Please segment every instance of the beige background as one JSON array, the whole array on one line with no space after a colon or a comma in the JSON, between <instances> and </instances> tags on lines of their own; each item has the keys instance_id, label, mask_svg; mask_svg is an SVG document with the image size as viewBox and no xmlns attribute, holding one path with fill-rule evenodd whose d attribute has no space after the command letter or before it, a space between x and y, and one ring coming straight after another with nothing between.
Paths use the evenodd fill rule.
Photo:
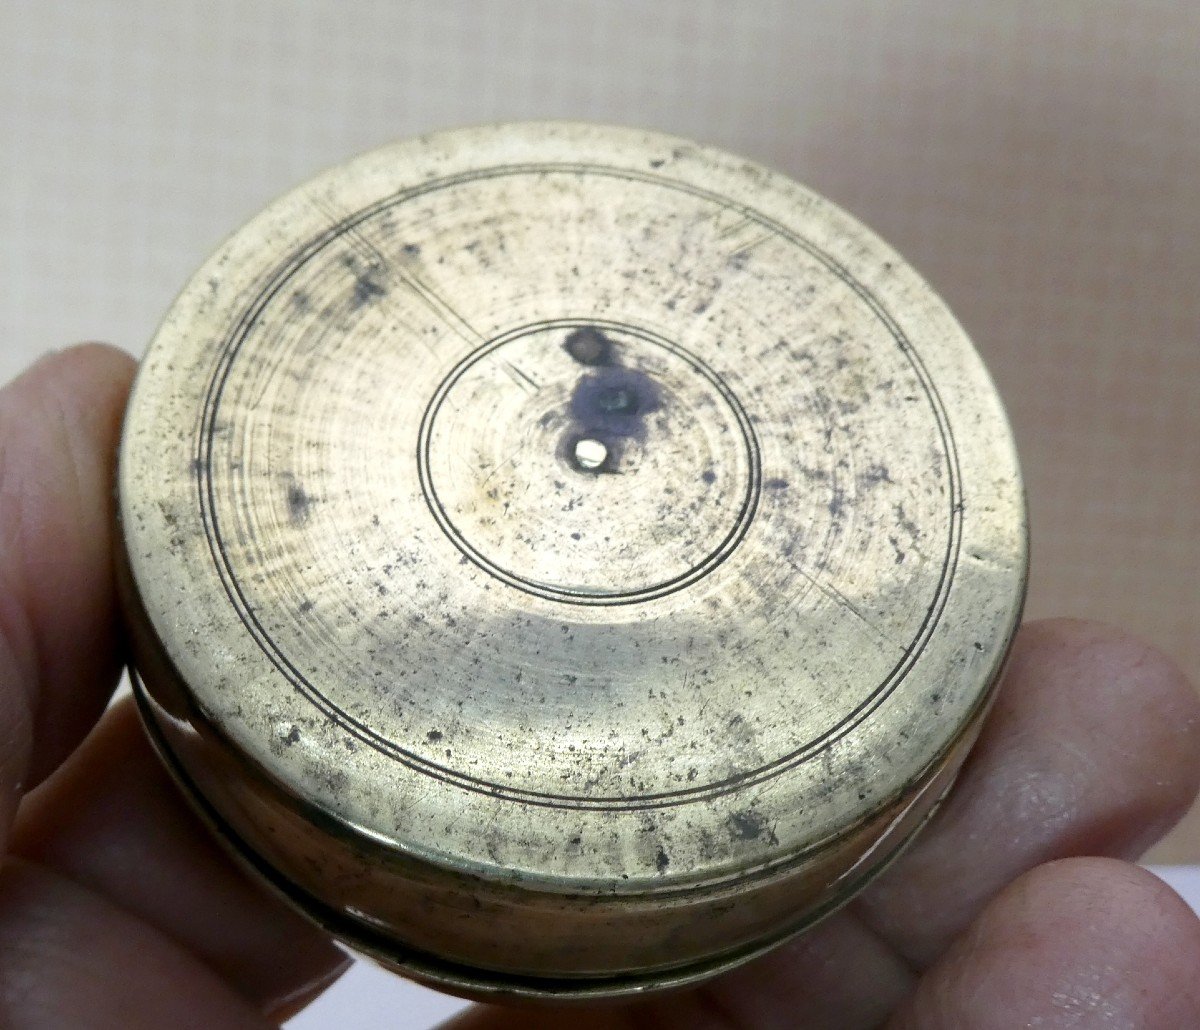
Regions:
<instances>
[{"instance_id":1,"label":"beige background","mask_svg":"<svg viewBox=\"0 0 1200 1030\"><path fill-rule=\"evenodd\" d=\"M1027 473L1035 545L1029 615L1072 614L1106 619L1148 636L1200 678L1200 247L1200 6L1188 0L1019 0L834 2L495 0L491 2L29 2L0 1L0 376L5 379L43 350L85 337L107 338L139 353L176 289L218 240L282 190L357 151L426 129L505 118L568 117L639 124L696 137L779 167L835 199L887 237L920 268L973 334L1009 406ZM1158 857L1200 859L1199 816Z\"/></svg>"}]
</instances>

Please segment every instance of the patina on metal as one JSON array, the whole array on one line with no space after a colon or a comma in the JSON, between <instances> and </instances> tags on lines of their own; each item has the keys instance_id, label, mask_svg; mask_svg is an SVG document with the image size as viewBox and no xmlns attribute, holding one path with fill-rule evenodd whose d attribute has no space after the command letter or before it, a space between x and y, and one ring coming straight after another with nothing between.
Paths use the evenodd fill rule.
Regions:
<instances>
[{"instance_id":1,"label":"patina on metal","mask_svg":"<svg viewBox=\"0 0 1200 1030\"><path fill-rule=\"evenodd\" d=\"M756 955L843 903L905 845L947 788L975 735L1017 624L1026 574L1026 520L1014 446L992 383L962 330L920 277L876 236L810 190L740 158L660 134L575 124L519 124L437 134L372 152L288 194L229 240L183 290L147 353L130 402L120 458L120 508L139 699L150 735L189 796L230 848L278 890L346 941L412 976L474 996L616 996L697 981Z\"/></svg>"}]
</instances>

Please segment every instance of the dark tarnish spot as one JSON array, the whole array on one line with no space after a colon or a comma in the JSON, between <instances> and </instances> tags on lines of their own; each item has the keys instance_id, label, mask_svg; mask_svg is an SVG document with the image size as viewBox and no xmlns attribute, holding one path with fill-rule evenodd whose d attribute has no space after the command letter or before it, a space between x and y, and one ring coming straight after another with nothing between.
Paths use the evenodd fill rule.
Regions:
<instances>
[{"instance_id":1,"label":"dark tarnish spot","mask_svg":"<svg viewBox=\"0 0 1200 1030\"><path fill-rule=\"evenodd\" d=\"M609 366L615 364L615 347L612 341L598 329L590 326L576 329L568 335L563 345L565 350L575 361L588 366Z\"/></svg>"},{"instance_id":2,"label":"dark tarnish spot","mask_svg":"<svg viewBox=\"0 0 1200 1030\"><path fill-rule=\"evenodd\" d=\"M420 245L413 243L407 243L402 246L402 251L405 256L409 258L414 258L419 257L421 250Z\"/></svg>"},{"instance_id":3,"label":"dark tarnish spot","mask_svg":"<svg viewBox=\"0 0 1200 1030\"><path fill-rule=\"evenodd\" d=\"M582 327L571 332L562 345L574 360L592 370L581 376L573 390L567 413L571 421L559 447L559 456L578 471L593 475L618 472L625 443L631 440L644 441L647 416L661 408L659 388L647 373L618 364L615 344L595 327ZM580 444L590 453L602 455L600 460L580 461Z\"/></svg>"},{"instance_id":4,"label":"dark tarnish spot","mask_svg":"<svg viewBox=\"0 0 1200 1030\"><path fill-rule=\"evenodd\" d=\"M358 274L354 283L353 299L353 308L357 309L377 298L385 295L386 291L382 284L370 273Z\"/></svg>"},{"instance_id":5,"label":"dark tarnish spot","mask_svg":"<svg viewBox=\"0 0 1200 1030\"><path fill-rule=\"evenodd\" d=\"M742 841L752 841L764 838L771 844L777 844L778 840L773 831L768 827L765 817L760 813L752 810L732 814L726 822L734 839Z\"/></svg>"},{"instance_id":6,"label":"dark tarnish spot","mask_svg":"<svg viewBox=\"0 0 1200 1030\"><path fill-rule=\"evenodd\" d=\"M875 464L870 466L863 472L858 477L860 483L866 486L872 486L881 483L893 484L889 469L885 466Z\"/></svg>"},{"instance_id":7,"label":"dark tarnish spot","mask_svg":"<svg viewBox=\"0 0 1200 1030\"><path fill-rule=\"evenodd\" d=\"M289 746L297 743L300 739L300 730L296 727L294 725L284 739Z\"/></svg>"},{"instance_id":8,"label":"dark tarnish spot","mask_svg":"<svg viewBox=\"0 0 1200 1030\"><path fill-rule=\"evenodd\" d=\"M702 474L701 478L706 484L711 485L716 481L716 474L714 470L710 469L706 469Z\"/></svg>"},{"instance_id":9,"label":"dark tarnish spot","mask_svg":"<svg viewBox=\"0 0 1200 1030\"><path fill-rule=\"evenodd\" d=\"M774 490L779 490L786 489L789 485L788 480L781 478L772 478L765 481L764 485L767 489Z\"/></svg>"},{"instance_id":10,"label":"dark tarnish spot","mask_svg":"<svg viewBox=\"0 0 1200 1030\"><path fill-rule=\"evenodd\" d=\"M601 431L621 437L639 437L644 429L644 416L659 409L659 397L656 385L648 375L637 370L614 366L584 376L578 381L570 402L570 415L579 424L598 427Z\"/></svg>"},{"instance_id":11,"label":"dark tarnish spot","mask_svg":"<svg viewBox=\"0 0 1200 1030\"><path fill-rule=\"evenodd\" d=\"M893 511L900 526L914 541L919 540L922 534L919 528L908 516L902 504L894 504Z\"/></svg>"},{"instance_id":12,"label":"dark tarnish spot","mask_svg":"<svg viewBox=\"0 0 1200 1030\"><path fill-rule=\"evenodd\" d=\"M426 740L432 743L437 743L443 739L443 733L437 730L432 730L427 733Z\"/></svg>"},{"instance_id":13,"label":"dark tarnish spot","mask_svg":"<svg viewBox=\"0 0 1200 1030\"><path fill-rule=\"evenodd\" d=\"M669 857L662 846L658 845L656 848L655 865L657 870L660 874L665 872L670 863Z\"/></svg>"},{"instance_id":14,"label":"dark tarnish spot","mask_svg":"<svg viewBox=\"0 0 1200 1030\"><path fill-rule=\"evenodd\" d=\"M306 521L309 515L313 501L298 484L289 484L287 492L287 503L290 520L294 523L302 523Z\"/></svg>"}]
</instances>

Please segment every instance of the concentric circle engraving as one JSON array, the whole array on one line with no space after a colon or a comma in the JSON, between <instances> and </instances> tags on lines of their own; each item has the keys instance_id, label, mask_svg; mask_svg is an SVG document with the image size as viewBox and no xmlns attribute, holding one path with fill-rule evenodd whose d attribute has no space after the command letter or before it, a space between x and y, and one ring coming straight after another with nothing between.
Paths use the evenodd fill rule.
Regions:
<instances>
[{"instance_id":1,"label":"concentric circle engraving","mask_svg":"<svg viewBox=\"0 0 1200 1030\"><path fill-rule=\"evenodd\" d=\"M577 604L627 604L683 588L722 560L742 537L753 515L761 485L760 459L751 421L730 388L696 356L644 329L598 320L566 319L514 329L467 356L438 387L422 422L417 459L425 497L435 518L463 553L500 580L536 595Z\"/></svg>"},{"instance_id":2,"label":"concentric circle engraving","mask_svg":"<svg viewBox=\"0 0 1200 1030\"><path fill-rule=\"evenodd\" d=\"M812 243L757 211L669 179L597 166L496 167L425 184L343 219L284 264L228 338L203 417L197 466L214 554L247 626L301 692L365 743L442 780L527 802L588 809L675 805L744 787L815 756L862 721L908 673L937 623L953 579L962 511L951 427L916 349L872 293ZM735 440L710 451L733 464L710 471L740 488L741 501L713 505L696 541L659 547L669 564L657 574L636 555L606 571L598 548L577 574L526 571L579 534L523 540L505 534L503 499L489 527L466 493L504 475L503 446L491 444L449 504L450 461L472 462L457 442L501 425L519 461L526 437L559 444L534 456L591 487L645 456L631 424L645 420L615 409L599 427L625 421L623 435L571 418L556 432L538 421L566 417L580 392L594 411L624 403L621 390L656 413L661 396L688 397L681 412L707 403ZM654 709L721 706L747 746L735 757L708 748L709 730L679 724L657 748L564 750L553 762L498 779L447 762L445 729L426 739L360 698L365 684L390 682L436 726L453 722L460 751L506 732L493 721L464 721L482 672L519 740L528 661L540 664L553 641L552 691L569 700L570 723L581 734L636 740L642 704L616 711L609 695L658 678L685 654L692 672L651 691ZM533 246L564 223L546 196L566 205L586 236L565 273L533 290L510 270L517 240ZM797 604L822 610L821 638L859 649L853 677L823 667L819 649L797 666L787 657ZM454 394L481 368L488 383L507 374L518 413L539 415L514 437L509 415L475 397L465 418L450 420ZM563 622L485 589L498 579L521 594L590 610L637 609L633 622ZM656 230L605 237L587 223L609 213L589 199L615 187L630 218L652 212ZM525 404L540 391L539 369L507 360L524 346L580 370L557 382L559 404ZM790 718L764 709L748 727L729 683L749 676L778 694ZM660 252L671 235L694 252L684 291L670 268L656 274L642 249ZM278 608L279 575L263 578L283 531L295 607ZM589 379L609 347L642 386ZM617 509L625 534L660 517L628 498ZM568 468L580 445L606 449L598 469ZM449 542L483 582L440 553L424 525ZM595 286L624 265L619 295ZM298 417L267 422L263 398ZM698 490L691 459L674 467ZM451 255L440 239L475 237ZM436 231L466 211L470 226ZM516 324L488 332L498 312ZM470 212L507 210L476 224ZM443 626L431 624L429 610L448 611ZM572 654L607 653L601 666Z\"/></svg>"}]
</instances>

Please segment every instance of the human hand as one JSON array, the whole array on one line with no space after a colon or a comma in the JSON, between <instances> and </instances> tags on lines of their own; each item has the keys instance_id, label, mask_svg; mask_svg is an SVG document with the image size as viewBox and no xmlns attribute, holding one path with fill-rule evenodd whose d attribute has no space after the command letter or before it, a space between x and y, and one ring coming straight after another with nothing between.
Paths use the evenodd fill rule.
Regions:
<instances>
[{"instance_id":1,"label":"human hand","mask_svg":"<svg viewBox=\"0 0 1200 1030\"><path fill-rule=\"evenodd\" d=\"M1200 1027L1200 920L1159 880L1130 863L1183 813L1200 785L1200 701L1170 662L1131 638L1091 624L1055 621L1024 628L996 705L950 798L909 852L860 897L796 941L701 988L621 1007L525 1010L475 1009L455 1025L465 1030L572 1026L574 1030L661 1027L941 1028ZM323 935L241 876L196 822L151 753L127 701L100 715L120 673L122 655L113 588L112 473L119 422L132 372L132 361L112 349L88 346L46 358L0 394L0 822L9 857L0 874L0 1023L13 1028L263 1027L305 1003L345 968L345 960Z\"/></svg>"}]
</instances>

